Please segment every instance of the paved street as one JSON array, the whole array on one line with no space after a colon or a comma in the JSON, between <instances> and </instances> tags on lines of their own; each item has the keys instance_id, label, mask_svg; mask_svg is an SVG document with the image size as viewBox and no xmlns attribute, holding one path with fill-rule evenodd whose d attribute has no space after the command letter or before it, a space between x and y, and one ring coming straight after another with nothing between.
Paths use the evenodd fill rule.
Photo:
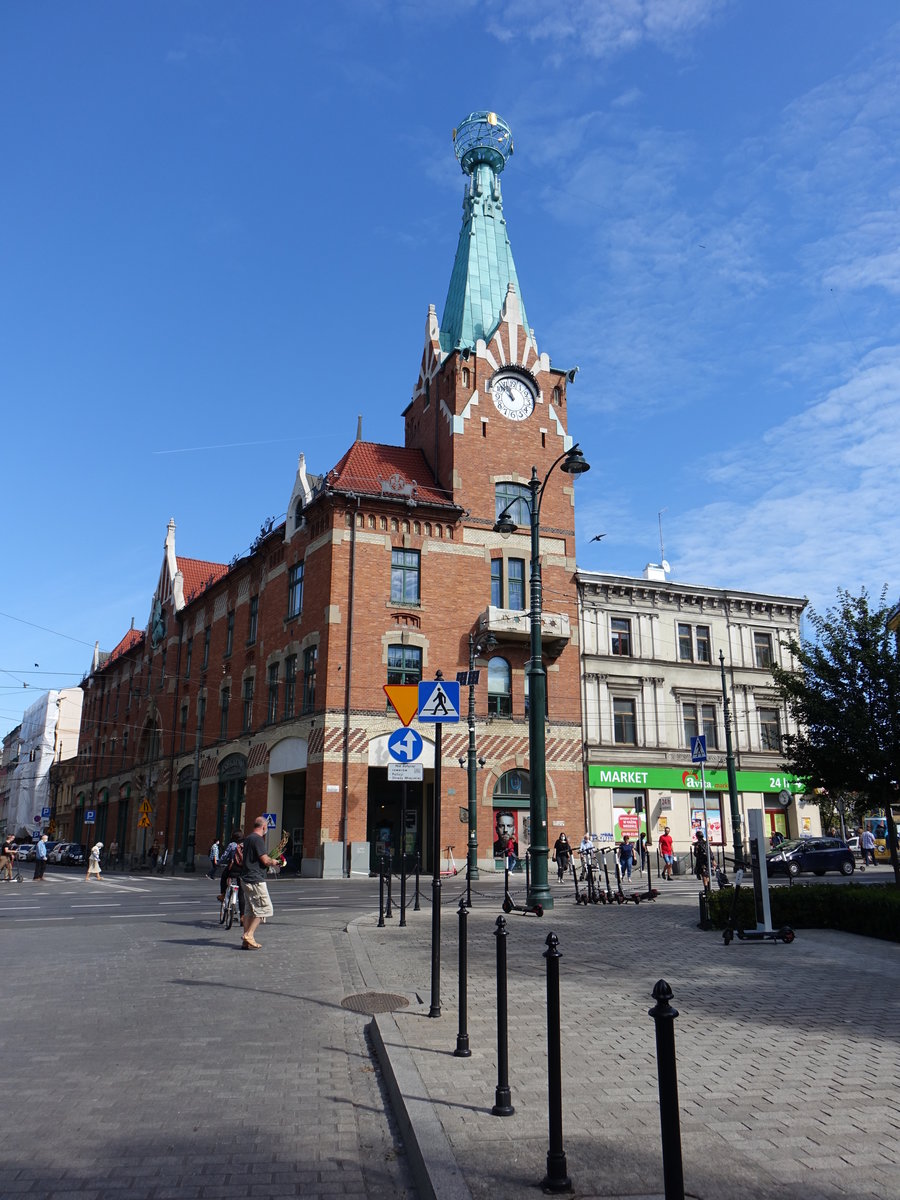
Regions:
<instances>
[{"instance_id":1,"label":"paved street","mask_svg":"<svg viewBox=\"0 0 900 1200\"><path fill-rule=\"evenodd\" d=\"M646 1196L663 1192L653 1021L647 1016L653 984L662 977L670 983L680 1015L675 1023L686 1191L705 1200L808 1200L900 1196L900 1111L896 1102L900 1065L900 945L838 933L802 930L792 945L737 942L725 948L720 934L699 932L696 881L678 878L653 905L575 908L570 886L552 885L561 902L542 919L512 914L507 918L510 1014L510 1083L514 1117L490 1116L496 1088L495 959L497 906L481 898L469 917L469 1030L472 1058L457 1058L456 899L462 887L453 880L444 888L441 1018L430 1020L430 911L411 916L407 929L379 928L367 917L355 927L360 957L384 986L422 996L423 1005L375 1018L397 1068L414 1122L421 1121L441 1195L506 1200L532 1193L546 1172L548 1148L544 948L552 929L561 950L562 1053L564 1065L564 1140L568 1170L578 1196Z\"/></svg>"},{"instance_id":2,"label":"paved street","mask_svg":"<svg viewBox=\"0 0 900 1200\"><path fill-rule=\"evenodd\" d=\"M673 987L686 1190L703 1200L803 1200L900 1196L900 1119L894 1093L900 1070L900 946L841 934L801 931L793 945L723 945L720 935L697 931L697 882L678 878L653 905L575 908L571 884L552 885L559 904L543 918L508 916L511 1118L490 1116L497 1083L494 932L503 887L496 878L478 883L469 920L469 1059L457 1058L457 901L465 886L461 877L444 880L440 1019L429 1019L431 907L424 887L421 911L378 927L376 881L282 880L273 885L277 917L261 929L262 953L240 952L237 933L219 927L214 885L203 877L120 876L87 885L80 874L49 873L46 886L34 884L0 886L0 913L7 959L0 1026L8 1048L1 1195L105 1200L125 1196L148 1200L281 1195L510 1200L537 1193L548 1151L544 950L549 931L558 934L561 958L564 1144L577 1197L654 1196L663 1190L650 989L661 976ZM399 993L409 1005L371 1019L387 1053L383 1074L365 1032L370 1018L340 1006L344 998L369 993ZM386 1097L395 1084L402 1094L395 1115Z\"/></svg>"},{"instance_id":3,"label":"paved street","mask_svg":"<svg viewBox=\"0 0 900 1200\"><path fill-rule=\"evenodd\" d=\"M277 917L260 930L263 952L240 952L237 926L228 934L219 926L214 884L204 877L116 876L99 884L50 868L46 886L30 882L0 886L5 967L0 1028L5 1049L1 1196L76 1197L82 1200L302 1195L312 1197L414 1196L414 1192L365 1037L366 1018L339 1006L343 998L362 989L343 926L353 915L371 908L377 890L370 881L279 881L272 887Z\"/></svg>"}]
</instances>

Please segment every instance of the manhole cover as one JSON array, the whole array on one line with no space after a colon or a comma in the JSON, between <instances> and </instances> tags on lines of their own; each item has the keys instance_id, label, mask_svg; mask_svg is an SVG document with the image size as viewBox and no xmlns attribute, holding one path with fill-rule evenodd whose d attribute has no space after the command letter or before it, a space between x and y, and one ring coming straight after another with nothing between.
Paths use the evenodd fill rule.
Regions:
<instances>
[{"instance_id":1,"label":"manhole cover","mask_svg":"<svg viewBox=\"0 0 900 1200\"><path fill-rule=\"evenodd\" d=\"M382 1012L393 1011L408 1006L409 1002L407 998L398 994L367 992L346 997L341 1002L341 1006L356 1012L372 1015Z\"/></svg>"}]
</instances>

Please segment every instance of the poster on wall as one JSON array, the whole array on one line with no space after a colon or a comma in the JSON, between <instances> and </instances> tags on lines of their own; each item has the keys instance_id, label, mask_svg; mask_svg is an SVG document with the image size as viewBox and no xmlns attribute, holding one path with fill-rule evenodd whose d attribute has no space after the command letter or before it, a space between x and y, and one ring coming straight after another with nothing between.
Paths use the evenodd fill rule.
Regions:
<instances>
[{"instance_id":1,"label":"poster on wall","mask_svg":"<svg viewBox=\"0 0 900 1200\"><path fill-rule=\"evenodd\" d=\"M614 839L617 844L622 841L623 835L628 834L630 841L636 841L643 832L646 836L646 816L644 812L638 813L632 808L613 807L614 825Z\"/></svg>"},{"instance_id":2,"label":"poster on wall","mask_svg":"<svg viewBox=\"0 0 900 1200\"><path fill-rule=\"evenodd\" d=\"M508 808L499 808L494 810L494 844L493 851L495 859L509 859L510 870L515 869L519 859L519 836L518 811Z\"/></svg>"},{"instance_id":3,"label":"poster on wall","mask_svg":"<svg viewBox=\"0 0 900 1200\"><path fill-rule=\"evenodd\" d=\"M714 845L724 845L720 811L707 807L707 817L709 829L709 842ZM703 830L703 808L691 809L691 825L692 829L691 838L692 842L696 841L696 833Z\"/></svg>"}]
</instances>

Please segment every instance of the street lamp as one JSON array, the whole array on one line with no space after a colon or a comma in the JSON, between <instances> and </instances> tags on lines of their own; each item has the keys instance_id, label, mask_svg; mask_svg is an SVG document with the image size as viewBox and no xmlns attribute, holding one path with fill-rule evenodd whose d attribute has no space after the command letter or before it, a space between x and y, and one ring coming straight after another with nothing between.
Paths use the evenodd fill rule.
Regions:
<instances>
[{"instance_id":1,"label":"street lamp","mask_svg":"<svg viewBox=\"0 0 900 1200\"><path fill-rule=\"evenodd\" d=\"M477 637L473 631L469 633L469 656L467 682L469 691L468 700L468 743L467 766L468 800L467 879L471 881L479 878L477 862L477 768L475 712L475 687L479 676L475 669L476 657L493 650L497 646L497 641L491 632Z\"/></svg>"},{"instance_id":2,"label":"street lamp","mask_svg":"<svg viewBox=\"0 0 900 1200\"><path fill-rule=\"evenodd\" d=\"M530 775L531 869L527 902L530 907L541 905L545 910L553 907L553 900L548 881L548 844L545 749L546 673L542 658L542 584L540 554L540 513L544 492L550 476L557 465L566 473L578 476L591 469L577 444L552 463L543 481L539 480L535 466L527 486L529 493L528 506L531 536L530 585L530 658L527 670L529 685L529 747ZM493 527L494 531L506 536L516 531L517 527L508 512L518 501L518 497L502 511Z\"/></svg>"}]
</instances>

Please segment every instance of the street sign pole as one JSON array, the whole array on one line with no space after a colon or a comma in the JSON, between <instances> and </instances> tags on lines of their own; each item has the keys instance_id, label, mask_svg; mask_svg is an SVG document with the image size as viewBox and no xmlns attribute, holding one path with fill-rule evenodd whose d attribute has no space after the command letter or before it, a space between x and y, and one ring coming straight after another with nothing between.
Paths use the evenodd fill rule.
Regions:
<instances>
[{"instance_id":1,"label":"street sign pole","mask_svg":"<svg viewBox=\"0 0 900 1200\"><path fill-rule=\"evenodd\" d=\"M701 780L703 813L704 835L706 839L706 854L707 858L705 891L708 898L710 890L711 868L711 842L707 806L707 798L705 772L705 762L701 760L700 766L701 770Z\"/></svg>"},{"instance_id":2,"label":"street sign pole","mask_svg":"<svg viewBox=\"0 0 900 1200\"><path fill-rule=\"evenodd\" d=\"M441 924L441 888L440 865L441 837L441 769L442 747L442 723L437 723L435 734L435 754L432 823L433 896L432 923L431 1003L428 1017L437 1018L441 1016L440 993L440 946Z\"/></svg>"}]
</instances>

